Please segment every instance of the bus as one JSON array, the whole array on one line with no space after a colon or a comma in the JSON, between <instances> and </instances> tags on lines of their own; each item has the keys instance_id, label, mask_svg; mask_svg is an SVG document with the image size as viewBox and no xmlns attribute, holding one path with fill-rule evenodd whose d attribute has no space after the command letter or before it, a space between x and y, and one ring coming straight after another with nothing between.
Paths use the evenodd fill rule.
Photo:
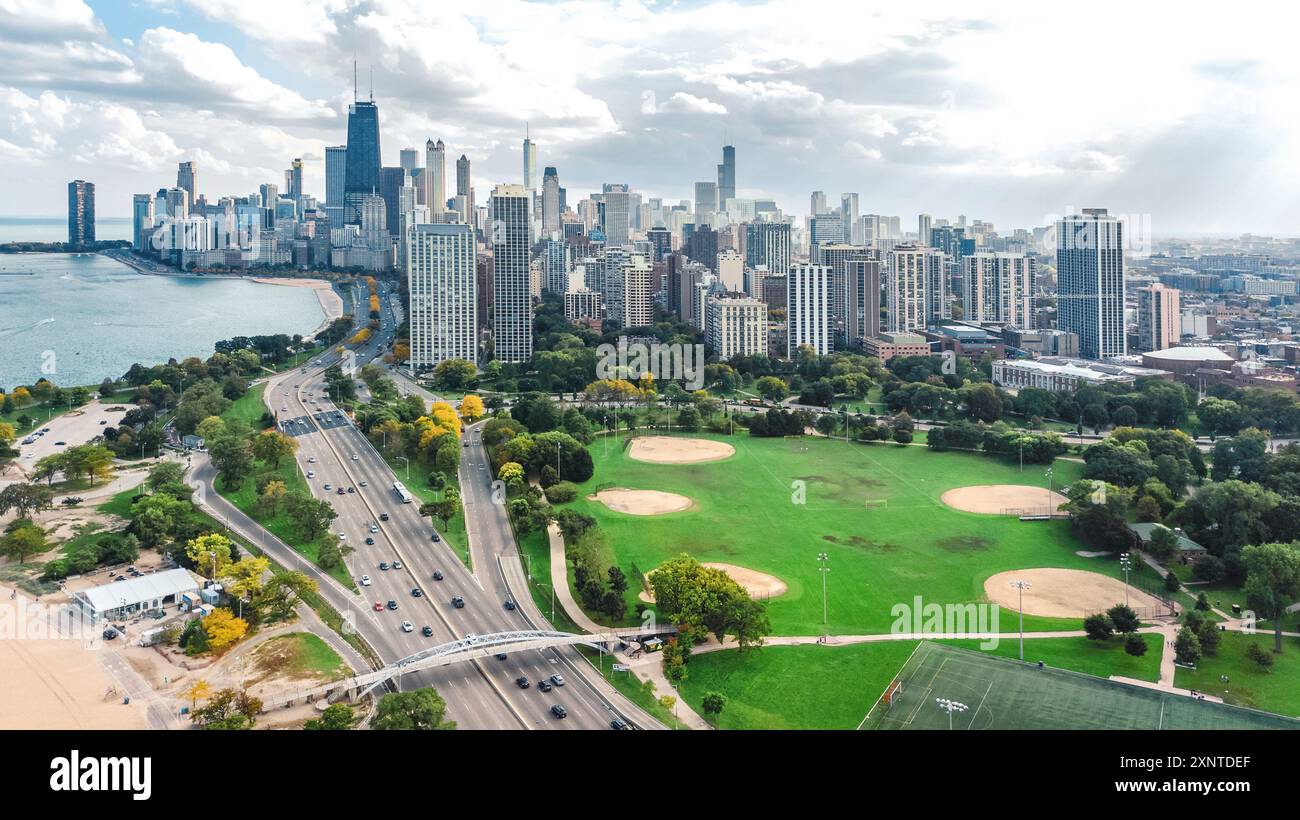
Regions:
<instances>
[{"instance_id":1,"label":"bus","mask_svg":"<svg viewBox=\"0 0 1300 820\"><path fill-rule=\"evenodd\" d=\"M412 503L413 498L401 482L394 482L393 489L395 493L403 503Z\"/></svg>"}]
</instances>

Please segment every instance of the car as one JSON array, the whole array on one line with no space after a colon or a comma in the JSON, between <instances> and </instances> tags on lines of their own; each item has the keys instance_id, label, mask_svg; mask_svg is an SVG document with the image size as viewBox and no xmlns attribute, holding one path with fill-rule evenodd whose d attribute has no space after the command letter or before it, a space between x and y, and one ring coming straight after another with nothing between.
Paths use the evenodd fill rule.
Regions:
<instances>
[{"instance_id":1,"label":"car","mask_svg":"<svg viewBox=\"0 0 1300 820\"><path fill-rule=\"evenodd\" d=\"M340 486L337 490L337 494L340 495L345 495L346 493L345 489L344 488Z\"/></svg>"},{"instance_id":2,"label":"car","mask_svg":"<svg viewBox=\"0 0 1300 820\"><path fill-rule=\"evenodd\" d=\"M333 489L331 484L329 483L325 483L322 488L326 491Z\"/></svg>"},{"instance_id":3,"label":"car","mask_svg":"<svg viewBox=\"0 0 1300 820\"><path fill-rule=\"evenodd\" d=\"M398 560L394 560L392 563L392 568L396 570L402 569L402 563Z\"/></svg>"},{"instance_id":4,"label":"car","mask_svg":"<svg viewBox=\"0 0 1300 820\"><path fill-rule=\"evenodd\" d=\"M515 603L509 599L504 602L504 608L508 611L515 611L517 607Z\"/></svg>"},{"instance_id":5,"label":"car","mask_svg":"<svg viewBox=\"0 0 1300 820\"><path fill-rule=\"evenodd\" d=\"M530 687L530 683L527 677L519 676L515 681L516 685L521 689L526 689Z\"/></svg>"},{"instance_id":6,"label":"car","mask_svg":"<svg viewBox=\"0 0 1300 820\"><path fill-rule=\"evenodd\" d=\"M431 534L431 540L434 542L440 542L440 537L436 531Z\"/></svg>"},{"instance_id":7,"label":"car","mask_svg":"<svg viewBox=\"0 0 1300 820\"><path fill-rule=\"evenodd\" d=\"M371 579L369 575L363 575L360 580L360 584L363 586L371 586Z\"/></svg>"},{"instance_id":8,"label":"car","mask_svg":"<svg viewBox=\"0 0 1300 820\"><path fill-rule=\"evenodd\" d=\"M374 611L378 612L382 612L384 607L382 602L376 601L373 605Z\"/></svg>"},{"instance_id":9,"label":"car","mask_svg":"<svg viewBox=\"0 0 1300 820\"><path fill-rule=\"evenodd\" d=\"M567 715L567 711L563 706L556 704L551 707L551 714L558 719L564 719Z\"/></svg>"},{"instance_id":10,"label":"car","mask_svg":"<svg viewBox=\"0 0 1300 820\"><path fill-rule=\"evenodd\" d=\"M620 718L616 718L610 721L610 725L611 729L621 731L630 729L629 725Z\"/></svg>"},{"instance_id":11,"label":"car","mask_svg":"<svg viewBox=\"0 0 1300 820\"><path fill-rule=\"evenodd\" d=\"M51 432L51 428L45 427L47 428L42 428L40 431L41 434L46 434L50 432Z\"/></svg>"},{"instance_id":12,"label":"car","mask_svg":"<svg viewBox=\"0 0 1300 820\"><path fill-rule=\"evenodd\" d=\"M375 524L371 524L368 530L372 533L378 533L380 528Z\"/></svg>"},{"instance_id":13,"label":"car","mask_svg":"<svg viewBox=\"0 0 1300 820\"><path fill-rule=\"evenodd\" d=\"M470 447L469 446L469 442L468 441L464 441L463 443L463 447L466 448Z\"/></svg>"},{"instance_id":14,"label":"car","mask_svg":"<svg viewBox=\"0 0 1300 820\"><path fill-rule=\"evenodd\" d=\"M355 454L351 454L351 460L354 461L358 461L359 457ZM336 417L342 417L338 414L336 414Z\"/></svg>"},{"instance_id":15,"label":"car","mask_svg":"<svg viewBox=\"0 0 1300 820\"><path fill-rule=\"evenodd\" d=\"M561 687L565 685L565 681L561 674L555 674L550 677L551 684L552 682L556 687Z\"/></svg>"},{"instance_id":16,"label":"car","mask_svg":"<svg viewBox=\"0 0 1300 820\"><path fill-rule=\"evenodd\" d=\"M368 486L367 482L364 480L362 480L358 482L359 486L364 487Z\"/></svg>"},{"instance_id":17,"label":"car","mask_svg":"<svg viewBox=\"0 0 1300 820\"><path fill-rule=\"evenodd\" d=\"M410 621L403 621L401 625L402 631L407 633L412 632L414 628Z\"/></svg>"},{"instance_id":18,"label":"car","mask_svg":"<svg viewBox=\"0 0 1300 820\"><path fill-rule=\"evenodd\" d=\"M389 521L390 519L389 515L386 511L380 514L380 521Z\"/></svg>"},{"instance_id":19,"label":"car","mask_svg":"<svg viewBox=\"0 0 1300 820\"><path fill-rule=\"evenodd\" d=\"M464 608L465 602L463 598L459 596L454 596L451 600L452 606L457 609Z\"/></svg>"},{"instance_id":20,"label":"car","mask_svg":"<svg viewBox=\"0 0 1300 820\"><path fill-rule=\"evenodd\" d=\"M431 578L435 581L442 581L444 577L440 570L435 570L432 574Z\"/></svg>"},{"instance_id":21,"label":"car","mask_svg":"<svg viewBox=\"0 0 1300 820\"><path fill-rule=\"evenodd\" d=\"M387 571L390 567L389 562L383 561L385 562L380 562L378 566L380 571Z\"/></svg>"},{"instance_id":22,"label":"car","mask_svg":"<svg viewBox=\"0 0 1300 820\"><path fill-rule=\"evenodd\" d=\"M312 456L308 458L308 463L316 463L316 457Z\"/></svg>"},{"instance_id":23,"label":"car","mask_svg":"<svg viewBox=\"0 0 1300 820\"><path fill-rule=\"evenodd\" d=\"M66 442L64 441L56 441L54 446L66 446Z\"/></svg>"},{"instance_id":24,"label":"car","mask_svg":"<svg viewBox=\"0 0 1300 820\"><path fill-rule=\"evenodd\" d=\"M420 598L423 594L421 589L417 587L411 589L411 596L416 598Z\"/></svg>"},{"instance_id":25,"label":"car","mask_svg":"<svg viewBox=\"0 0 1300 820\"><path fill-rule=\"evenodd\" d=\"M349 486L347 489L347 493L352 494L356 493L355 492L355 487Z\"/></svg>"},{"instance_id":26,"label":"car","mask_svg":"<svg viewBox=\"0 0 1300 820\"><path fill-rule=\"evenodd\" d=\"M108 420L106 419L102 419L97 423L102 426L103 426L108 424Z\"/></svg>"},{"instance_id":27,"label":"car","mask_svg":"<svg viewBox=\"0 0 1300 820\"><path fill-rule=\"evenodd\" d=\"M550 692L554 688L548 681L544 680L539 681L538 686L539 690L543 692Z\"/></svg>"},{"instance_id":28,"label":"car","mask_svg":"<svg viewBox=\"0 0 1300 820\"><path fill-rule=\"evenodd\" d=\"M306 474L307 478L311 479L315 477L315 475L314 471L309 470Z\"/></svg>"},{"instance_id":29,"label":"car","mask_svg":"<svg viewBox=\"0 0 1300 820\"><path fill-rule=\"evenodd\" d=\"M398 606L396 601L390 599L387 603L387 610L393 611L397 610Z\"/></svg>"},{"instance_id":30,"label":"car","mask_svg":"<svg viewBox=\"0 0 1300 820\"><path fill-rule=\"evenodd\" d=\"M344 540L346 539L346 535L344 532L340 531L337 535L339 540Z\"/></svg>"},{"instance_id":31,"label":"car","mask_svg":"<svg viewBox=\"0 0 1300 820\"><path fill-rule=\"evenodd\" d=\"M431 627L426 625L421 628L421 634L425 637L432 637L433 631Z\"/></svg>"},{"instance_id":32,"label":"car","mask_svg":"<svg viewBox=\"0 0 1300 820\"><path fill-rule=\"evenodd\" d=\"M501 652L503 653L497 653L495 656L497 660L506 660L508 656L507 653Z\"/></svg>"},{"instance_id":33,"label":"car","mask_svg":"<svg viewBox=\"0 0 1300 820\"><path fill-rule=\"evenodd\" d=\"M366 536L365 543L368 545L374 545L376 540L372 537L368 536L367 538Z\"/></svg>"}]
</instances>

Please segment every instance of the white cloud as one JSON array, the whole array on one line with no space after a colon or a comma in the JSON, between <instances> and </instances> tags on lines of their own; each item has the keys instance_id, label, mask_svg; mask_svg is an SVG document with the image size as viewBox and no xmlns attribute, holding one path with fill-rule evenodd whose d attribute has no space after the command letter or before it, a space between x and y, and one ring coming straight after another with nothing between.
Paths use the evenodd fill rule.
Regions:
<instances>
[{"instance_id":1,"label":"white cloud","mask_svg":"<svg viewBox=\"0 0 1300 820\"><path fill-rule=\"evenodd\" d=\"M668 112L717 115L729 113L724 105L712 101L706 97L698 97L686 92L676 92L662 105L658 107L658 112Z\"/></svg>"}]
</instances>

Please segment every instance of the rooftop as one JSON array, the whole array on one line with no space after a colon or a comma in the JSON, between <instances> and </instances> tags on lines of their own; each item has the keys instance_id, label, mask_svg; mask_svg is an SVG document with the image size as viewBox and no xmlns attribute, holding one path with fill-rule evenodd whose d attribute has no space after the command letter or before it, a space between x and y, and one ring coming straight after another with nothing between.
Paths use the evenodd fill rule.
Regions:
<instances>
[{"instance_id":1,"label":"rooftop","mask_svg":"<svg viewBox=\"0 0 1300 820\"><path fill-rule=\"evenodd\" d=\"M112 582L89 588L77 594L97 612L115 609L122 605L123 600L129 606L199 589L200 583L187 569L178 568L121 581Z\"/></svg>"}]
</instances>

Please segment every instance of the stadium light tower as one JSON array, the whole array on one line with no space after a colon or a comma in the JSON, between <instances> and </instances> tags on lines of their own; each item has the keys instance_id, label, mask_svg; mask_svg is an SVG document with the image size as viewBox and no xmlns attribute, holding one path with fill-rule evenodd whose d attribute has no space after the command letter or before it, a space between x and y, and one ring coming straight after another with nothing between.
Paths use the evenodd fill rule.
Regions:
<instances>
[{"instance_id":1,"label":"stadium light tower","mask_svg":"<svg viewBox=\"0 0 1300 820\"><path fill-rule=\"evenodd\" d=\"M1124 573L1125 579L1125 606L1129 606L1129 574L1132 569L1132 563L1131 554L1126 552L1119 559L1121 569Z\"/></svg>"},{"instance_id":2,"label":"stadium light tower","mask_svg":"<svg viewBox=\"0 0 1300 820\"><path fill-rule=\"evenodd\" d=\"M827 596L827 573L829 572L828 561L828 553L822 552L818 554L819 568L822 577L823 597L823 628L824 636L828 636L828 619Z\"/></svg>"},{"instance_id":3,"label":"stadium light tower","mask_svg":"<svg viewBox=\"0 0 1300 820\"><path fill-rule=\"evenodd\" d=\"M953 730L953 712L963 712L967 710L968 706L962 703L943 698L936 698L936 703L949 714L949 729Z\"/></svg>"},{"instance_id":4,"label":"stadium light tower","mask_svg":"<svg viewBox=\"0 0 1300 820\"><path fill-rule=\"evenodd\" d=\"M1018 579L1009 583L1011 586L1019 590L1019 657L1021 661L1024 661L1023 643L1024 639L1023 634L1023 591L1033 585L1030 582Z\"/></svg>"}]
</instances>

